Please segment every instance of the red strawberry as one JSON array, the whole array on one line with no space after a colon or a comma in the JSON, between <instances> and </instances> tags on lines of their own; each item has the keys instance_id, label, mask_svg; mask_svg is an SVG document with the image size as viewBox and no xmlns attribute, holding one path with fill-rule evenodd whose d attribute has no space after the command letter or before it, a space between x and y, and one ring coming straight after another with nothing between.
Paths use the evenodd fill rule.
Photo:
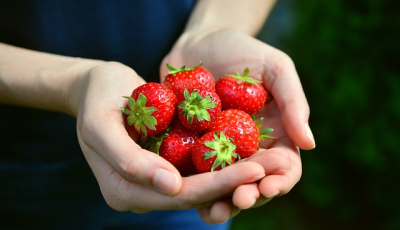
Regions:
<instances>
[{"instance_id":1,"label":"red strawberry","mask_svg":"<svg viewBox=\"0 0 400 230\"><path fill-rule=\"evenodd\" d=\"M243 111L234 109L229 109L223 111L216 120L208 131L210 132L223 131L231 138L232 138L237 147L236 151L240 156L242 158L248 157L257 151L258 147L259 139L259 130L256 125L251 116L247 113Z\"/></svg>"},{"instance_id":2,"label":"red strawberry","mask_svg":"<svg viewBox=\"0 0 400 230\"><path fill-rule=\"evenodd\" d=\"M217 171L235 162L235 160L238 156L235 151L236 147L233 143L231 139L226 136L224 132L208 132L195 142L195 144L192 150L192 157L193 163L197 169L200 173L213 171Z\"/></svg>"},{"instance_id":3,"label":"red strawberry","mask_svg":"<svg viewBox=\"0 0 400 230\"><path fill-rule=\"evenodd\" d=\"M214 78L210 72L206 68L201 67L202 63L200 65L189 68L187 68L184 66L179 69L176 69L168 64L167 63L167 67L170 71L169 74L165 77L164 84L173 91L176 95L183 94L184 90L187 89L192 92L195 89L206 89L210 91L215 91L215 82Z\"/></svg>"},{"instance_id":4,"label":"red strawberry","mask_svg":"<svg viewBox=\"0 0 400 230\"><path fill-rule=\"evenodd\" d=\"M128 106L125 108L121 107L122 111L127 115L127 122L130 127L137 132L145 136L154 136L166 130L170 124L174 115L177 99L174 93L164 85L157 83L147 83L136 88L132 93L131 97L124 97L128 99Z\"/></svg>"},{"instance_id":5,"label":"red strawberry","mask_svg":"<svg viewBox=\"0 0 400 230\"><path fill-rule=\"evenodd\" d=\"M256 80L252 78L248 77L249 71L248 67L244 71L243 76L238 73L235 75L227 75L222 77L217 81L216 86L216 93L220 96L222 103L222 110L231 109L237 109L242 110L246 112L251 115L259 112L264 105L267 100L270 100L270 94L267 93L260 81Z\"/></svg>"},{"instance_id":6,"label":"red strawberry","mask_svg":"<svg viewBox=\"0 0 400 230\"><path fill-rule=\"evenodd\" d=\"M217 94L213 91L195 89L190 93L186 88L183 95L178 95L178 117L181 122L187 129L199 132L203 131L211 127L212 124L221 112L221 101Z\"/></svg>"},{"instance_id":7,"label":"red strawberry","mask_svg":"<svg viewBox=\"0 0 400 230\"><path fill-rule=\"evenodd\" d=\"M158 154L164 158L176 167L183 177L184 176L198 173L194 165L193 165L191 156L190 152L193 146L195 141L201 137L198 133L188 130L178 122L172 122L172 125L165 131L161 134L157 136L148 137L147 141L144 143L143 147L153 152Z\"/></svg>"}]
</instances>

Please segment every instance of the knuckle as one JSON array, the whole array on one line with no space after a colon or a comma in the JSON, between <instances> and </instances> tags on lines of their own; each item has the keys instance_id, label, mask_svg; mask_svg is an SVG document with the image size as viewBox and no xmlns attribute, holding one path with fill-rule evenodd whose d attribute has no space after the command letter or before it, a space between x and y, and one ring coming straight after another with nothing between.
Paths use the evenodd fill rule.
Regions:
<instances>
[{"instance_id":1,"label":"knuckle","mask_svg":"<svg viewBox=\"0 0 400 230\"><path fill-rule=\"evenodd\" d=\"M285 73L287 68L291 68L294 67L294 63L290 56L287 54L281 51L280 50L277 56L275 61L275 65L277 72L276 74L279 76Z\"/></svg>"},{"instance_id":2,"label":"knuckle","mask_svg":"<svg viewBox=\"0 0 400 230\"><path fill-rule=\"evenodd\" d=\"M137 165L137 163L133 157L130 158L130 159L126 161L127 162L119 166L119 174L126 180L132 182L137 182L137 177L139 174L139 169Z\"/></svg>"}]
</instances>

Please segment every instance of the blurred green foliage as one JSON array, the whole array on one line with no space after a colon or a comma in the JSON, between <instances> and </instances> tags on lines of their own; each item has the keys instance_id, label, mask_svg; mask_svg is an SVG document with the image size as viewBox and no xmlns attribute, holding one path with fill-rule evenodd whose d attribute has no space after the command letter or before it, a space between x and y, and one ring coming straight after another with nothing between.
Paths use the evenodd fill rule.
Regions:
<instances>
[{"instance_id":1,"label":"blurred green foliage","mask_svg":"<svg viewBox=\"0 0 400 230\"><path fill-rule=\"evenodd\" d=\"M400 1L392 0L339 0L331 1L311 0L293 1L294 16L292 20L295 24L293 32L282 41L284 49L293 59L300 77L311 108L310 124L316 139L317 148L311 152L302 151L303 167L303 176L292 192L284 197L276 199L259 209L245 211L235 219L232 229L400 229L400 199L399 195L400 159L400 22Z\"/></svg>"}]
</instances>

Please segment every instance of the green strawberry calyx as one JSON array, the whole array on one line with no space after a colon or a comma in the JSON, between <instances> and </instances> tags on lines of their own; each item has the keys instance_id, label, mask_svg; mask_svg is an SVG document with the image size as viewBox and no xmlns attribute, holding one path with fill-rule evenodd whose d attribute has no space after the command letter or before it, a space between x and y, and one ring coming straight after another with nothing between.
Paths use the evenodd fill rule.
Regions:
<instances>
[{"instance_id":1,"label":"green strawberry calyx","mask_svg":"<svg viewBox=\"0 0 400 230\"><path fill-rule=\"evenodd\" d=\"M171 124L167 129L160 134L155 136L148 137L145 139L143 144L141 145L143 148L148 150L159 155L159 151L165 137L169 136L169 131L171 130L172 126Z\"/></svg>"},{"instance_id":2,"label":"green strawberry calyx","mask_svg":"<svg viewBox=\"0 0 400 230\"><path fill-rule=\"evenodd\" d=\"M207 110L215 108L218 104L217 103L212 101L213 98L210 96L203 97L200 95L198 90L196 89L190 94L188 90L185 87L184 94L185 100L179 103L178 108L182 109L182 115L186 116L189 124L193 124L193 118L196 117L199 122L206 121L210 121L210 115Z\"/></svg>"},{"instance_id":3,"label":"green strawberry calyx","mask_svg":"<svg viewBox=\"0 0 400 230\"><path fill-rule=\"evenodd\" d=\"M248 84L257 85L257 87L259 83L261 83L263 82L250 77L248 77L249 72L250 72L249 68L245 68L245 69L242 76L238 71L236 74L237 75L226 75L226 76L232 77L236 79L237 84L247 83Z\"/></svg>"},{"instance_id":4,"label":"green strawberry calyx","mask_svg":"<svg viewBox=\"0 0 400 230\"><path fill-rule=\"evenodd\" d=\"M138 133L142 132L146 137L147 135L148 129L152 130L156 130L157 120L152 114L157 110L155 107L145 107L147 100L146 96L140 93L136 102L132 97L124 96L124 98L128 99L128 104L129 108L120 107L124 114L128 115L127 122L129 126L134 126Z\"/></svg>"},{"instance_id":5,"label":"green strawberry calyx","mask_svg":"<svg viewBox=\"0 0 400 230\"><path fill-rule=\"evenodd\" d=\"M274 137L266 134L269 134L273 132L275 130L272 128L267 128L261 129L263 120L264 120L264 117L262 117L256 122L256 126L259 131L259 139L258 141L260 142L265 139L269 139L273 140L276 138ZM255 116L254 115L252 116L253 120L255 120Z\"/></svg>"},{"instance_id":6,"label":"green strawberry calyx","mask_svg":"<svg viewBox=\"0 0 400 230\"><path fill-rule=\"evenodd\" d=\"M226 137L224 132L222 131L220 132L216 132L214 133L214 137L215 141L205 141L204 145L214 150L203 154L203 158L206 159L212 158L212 157L216 156L216 157L213 164L210 171L214 171L220 165L222 169L226 167L226 163L231 164L232 164L232 157L237 158L240 156L238 154L234 152L236 148L236 145L232 143L233 139L232 138L228 138ZM218 133L220 133L220 135L218 138Z\"/></svg>"},{"instance_id":7,"label":"green strawberry calyx","mask_svg":"<svg viewBox=\"0 0 400 230\"><path fill-rule=\"evenodd\" d=\"M180 68L181 69L177 69L173 67L167 63L166 65L169 70L169 74L173 75L174 74L181 73L179 72L191 71L201 66L202 66L203 63L201 61L199 65L187 68L186 67L185 65Z\"/></svg>"}]
</instances>

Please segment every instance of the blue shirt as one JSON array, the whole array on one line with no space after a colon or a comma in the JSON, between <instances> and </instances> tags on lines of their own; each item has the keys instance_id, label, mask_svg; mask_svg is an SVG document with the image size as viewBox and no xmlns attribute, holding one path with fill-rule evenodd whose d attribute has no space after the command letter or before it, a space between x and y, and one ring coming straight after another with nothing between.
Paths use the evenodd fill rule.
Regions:
<instances>
[{"instance_id":1,"label":"blue shirt","mask_svg":"<svg viewBox=\"0 0 400 230\"><path fill-rule=\"evenodd\" d=\"M108 207L102 197L97 183L80 149L76 135L76 122L74 118L59 113L4 105L0 105L0 215L2 229L144 229L226 229L230 224L209 226L201 221L196 210L180 211L158 211L139 215L128 212L117 212ZM27 1L13 0L2 0L0 10L0 42L34 50L63 55L120 62L131 67L147 81L159 81L159 66L162 59L170 49L182 31L195 4L194 0L34 0Z\"/></svg>"}]
</instances>

